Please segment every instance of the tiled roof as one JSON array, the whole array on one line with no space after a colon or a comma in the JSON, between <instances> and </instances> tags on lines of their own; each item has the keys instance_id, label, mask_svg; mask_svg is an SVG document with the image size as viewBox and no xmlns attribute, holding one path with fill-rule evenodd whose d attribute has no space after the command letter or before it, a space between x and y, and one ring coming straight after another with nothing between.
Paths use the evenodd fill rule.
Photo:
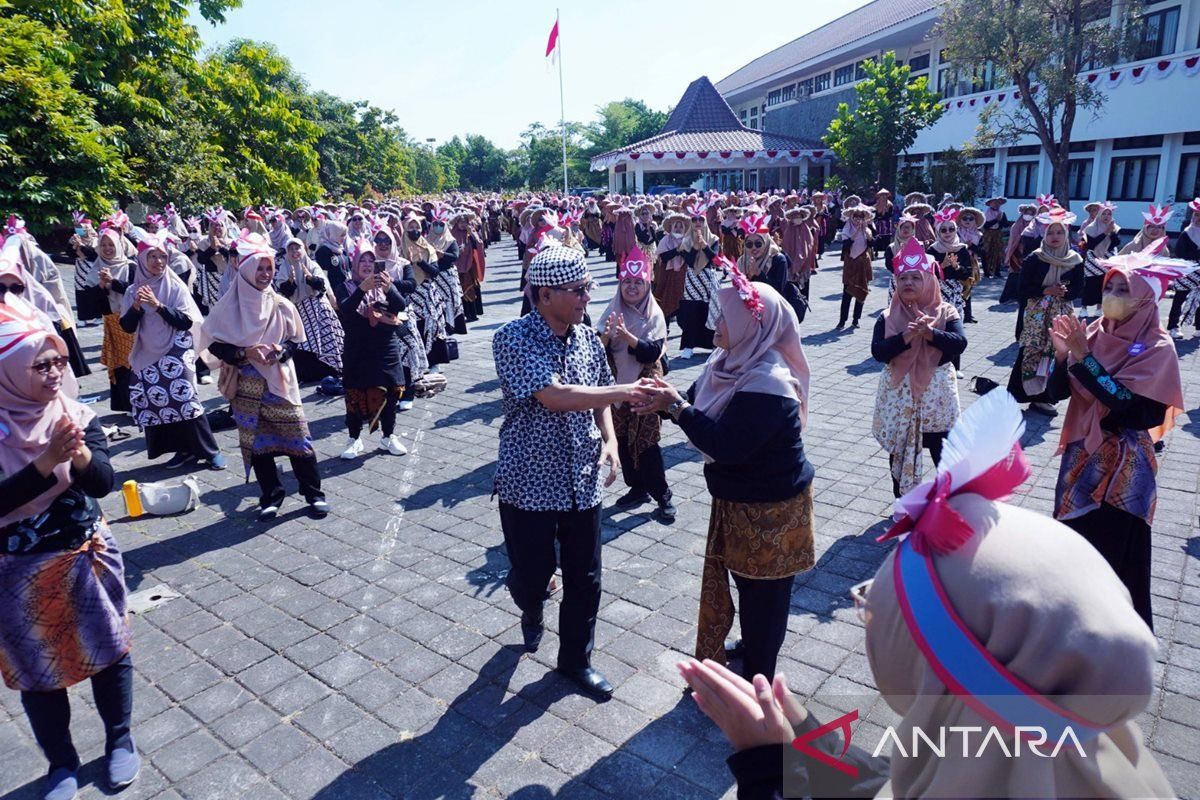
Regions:
<instances>
[{"instance_id":1,"label":"tiled roof","mask_svg":"<svg viewBox=\"0 0 1200 800\"><path fill-rule=\"evenodd\" d=\"M728 104L707 77L702 76L690 84L660 133L652 137L594 157L592 161L593 169L625 153L752 151L774 150L778 151L823 149L824 145L819 142L796 137L753 130L742 125Z\"/></svg>"},{"instance_id":2,"label":"tiled roof","mask_svg":"<svg viewBox=\"0 0 1200 800\"><path fill-rule=\"evenodd\" d=\"M727 95L745 86L849 44L934 9L945 0L876 0L757 58L717 83L716 87L720 93Z\"/></svg>"}]
</instances>

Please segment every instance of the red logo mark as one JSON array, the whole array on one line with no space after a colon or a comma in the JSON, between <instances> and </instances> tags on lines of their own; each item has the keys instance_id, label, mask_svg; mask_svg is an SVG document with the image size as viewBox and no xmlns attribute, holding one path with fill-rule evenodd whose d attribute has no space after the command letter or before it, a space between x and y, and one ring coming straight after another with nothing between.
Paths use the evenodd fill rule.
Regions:
<instances>
[{"instance_id":1,"label":"red logo mark","mask_svg":"<svg viewBox=\"0 0 1200 800\"><path fill-rule=\"evenodd\" d=\"M858 710L856 709L813 730L805 733L793 740L792 745L795 749L811 757L832 768L836 769L853 778L857 778L859 773L858 768L841 760L848 750L851 740L851 731L850 724L858 719ZM811 746L810 742L835 729L840 729L844 737L844 744L841 754L836 758Z\"/></svg>"}]
</instances>

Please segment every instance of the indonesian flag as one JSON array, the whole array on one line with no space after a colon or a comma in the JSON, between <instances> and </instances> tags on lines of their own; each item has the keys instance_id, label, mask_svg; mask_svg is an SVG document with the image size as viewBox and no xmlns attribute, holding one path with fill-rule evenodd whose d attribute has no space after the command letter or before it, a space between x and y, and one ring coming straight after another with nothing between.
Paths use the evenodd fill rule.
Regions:
<instances>
[{"instance_id":1,"label":"indonesian flag","mask_svg":"<svg viewBox=\"0 0 1200 800\"><path fill-rule=\"evenodd\" d=\"M555 63L557 59L558 55L559 23L557 18L549 34L545 53L545 57L549 59L551 63Z\"/></svg>"}]
</instances>

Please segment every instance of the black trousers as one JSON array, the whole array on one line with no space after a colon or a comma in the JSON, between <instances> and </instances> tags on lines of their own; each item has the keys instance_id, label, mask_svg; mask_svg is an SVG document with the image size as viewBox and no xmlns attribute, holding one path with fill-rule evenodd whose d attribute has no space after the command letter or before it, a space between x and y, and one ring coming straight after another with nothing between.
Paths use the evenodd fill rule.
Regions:
<instances>
[{"instance_id":1,"label":"black trousers","mask_svg":"<svg viewBox=\"0 0 1200 800\"><path fill-rule=\"evenodd\" d=\"M931 456L934 463L935 467L939 464L942 451L945 440L949 432L926 432L922 434L922 447L929 450ZM893 476L892 481L893 492L895 497L900 497L901 495L898 482ZM894 464L895 457L889 454L889 467Z\"/></svg>"},{"instance_id":2,"label":"black trousers","mask_svg":"<svg viewBox=\"0 0 1200 800\"><path fill-rule=\"evenodd\" d=\"M1061 521L1066 525L1076 531L1099 551L1129 591L1136 611L1153 631L1150 584L1151 580L1151 529L1145 521L1127 512L1103 503L1099 508L1077 518Z\"/></svg>"},{"instance_id":3,"label":"black trousers","mask_svg":"<svg viewBox=\"0 0 1200 800\"><path fill-rule=\"evenodd\" d=\"M379 415L379 425L383 436L391 436L395 430L395 424L399 399L394 392L389 391L386 395L383 406ZM346 416L346 423L350 439L357 439L361 435L364 425L370 421L353 412L347 411ZM405 389L406 394L409 389L407 383ZM406 379L409 372L406 368Z\"/></svg>"},{"instance_id":4,"label":"black trousers","mask_svg":"<svg viewBox=\"0 0 1200 800\"><path fill-rule=\"evenodd\" d=\"M274 456L266 455L254 455L251 462L253 470L261 491L260 506L276 505L283 500L287 493L282 484ZM324 500L325 496L321 489L321 482L317 462L315 455L301 457L289 456L291 465L298 482L301 495L310 503L319 500Z\"/></svg>"},{"instance_id":5,"label":"black trousers","mask_svg":"<svg viewBox=\"0 0 1200 800\"><path fill-rule=\"evenodd\" d=\"M557 665L565 669L588 668L594 641L594 631L601 595L601 506L571 511L530 511L502 502L499 507L502 530L511 568L505 581L515 603L523 612L539 614L547 597L547 587L557 565L561 565L563 582L559 621L560 641ZM560 554L556 560L555 545L557 541Z\"/></svg>"},{"instance_id":6,"label":"black trousers","mask_svg":"<svg viewBox=\"0 0 1200 800\"><path fill-rule=\"evenodd\" d=\"M40 692L36 691L21 692L21 699L36 740L49 762L49 771L61 768L76 770L80 767L80 760L73 744L70 732L71 709L67 689ZM105 728L106 738L106 756L116 749L134 749L131 734L133 683L133 671L130 654L126 653L123 658L93 676L91 682L95 704Z\"/></svg>"},{"instance_id":7,"label":"black trousers","mask_svg":"<svg viewBox=\"0 0 1200 800\"><path fill-rule=\"evenodd\" d=\"M965 308L964 306L966 320L974 320L972 308L972 300L970 296L965 299Z\"/></svg>"},{"instance_id":8,"label":"black trousers","mask_svg":"<svg viewBox=\"0 0 1200 800\"><path fill-rule=\"evenodd\" d=\"M647 493L657 501L672 498L666 479L664 463L661 448L657 443L640 453L638 467L633 467L633 456L623 438L618 443L618 454L621 461L623 479L627 486L634 491Z\"/></svg>"},{"instance_id":9,"label":"black trousers","mask_svg":"<svg viewBox=\"0 0 1200 800\"><path fill-rule=\"evenodd\" d=\"M847 320L852 297L848 292L843 292L841 300L839 319L839 325L844 325ZM855 299L853 320L856 324L861 318L865 301Z\"/></svg>"},{"instance_id":10,"label":"black trousers","mask_svg":"<svg viewBox=\"0 0 1200 800\"><path fill-rule=\"evenodd\" d=\"M757 674L762 674L770 680L775 674L778 654L786 635L794 576L776 579L753 579L733 574L734 581L738 591L738 617L741 629L741 640L744 651L742 675L748 679Z\"/></svg>"},{"instance_id":11,"label":"black trousers","mask_svg":"<svg viewBox=\"0 0 1200 800\"><path fill-rule=\"evenodd\" d=\"M1188 293L1184 292L1176 291L1173 298L1169 313L1168 322L1167 326L1168 330L1173 330L1181 323L1182 310L1187 297ZM1200 310L1198 310L1196 316L1192 321L1193 327L1200 329Z\"/></svg>"}]
</instances>

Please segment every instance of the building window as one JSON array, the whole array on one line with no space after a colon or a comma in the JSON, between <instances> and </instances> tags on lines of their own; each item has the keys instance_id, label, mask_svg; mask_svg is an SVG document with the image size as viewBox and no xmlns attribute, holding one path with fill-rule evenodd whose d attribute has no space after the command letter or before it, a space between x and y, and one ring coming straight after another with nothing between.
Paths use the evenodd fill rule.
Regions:
<instances>
[{"instance_id":1,"label":"building window","mask_svg":"<svg viewBox=\"0 0 1200 800\"><path fill-rule=\"evenodd\" d=\"M776 105L782 101L782 89L776 89L769 92L767 98L767 105L770 106Z\"/></svg>"},{"instance_id":2,"label":"building window","mask_svg":"<svg viewBox=\"0 0 1200 800\"><path fill-rule=\"evenodd\" d=\"M819 92L827 90L830 88L830 72L826 72L814 77L814 91Z\"/></svg>"},{"instance_id":3,"label":"building window","mask_svg":"<svg viewBox=\"0 0 1200 800\"><path fill-rule=\"evenodd\" d=\"M977 185L981 191L989 193L994 189L994 182L995 178L994 167L994 163L989 162L987 163L977 163L972 167L977 180Z\"/></svg>"},{"instance_id":4,"label":"building window","mask_svg":"<svg viewBox=\"0 0 1200 800\"><path fill-rule=\"evenodd\" d=\"M1179 21L1180 9L1175 7L1143 15L1138 24L1140 31L1136 34L1137 42L1135 46L1134 59L1144 59L1160 57L1175 52Z\"/></svg>"},{"instance_id":5,"label":"building window","mask_svg":"<svg viewBox=\"0 0 1200 800\"><path fill-rule=\"evenodd\" d=\"M930 53L926 53L916 56L910 59L908 63L911 73L916 73L925 71L929 69L930 61Z\"/></svg>"},{"instance_id":6,"label":"building window","mask_svg":"<svg viewBox=\"0 0 1200 800\"><path fill-rule=\"evenodd\" d=\"M739 113L739 118L741 123L745 126L747 119L747 111L743 108Z\"/></svg>"},{"instance_id":7,"label":"building window","mask_svg":"<svg viewBox=\"0 0 1200 800\"><path fill-rule=\"evenodd\" d=\"M799 96L804 97L811 95L814 89L814 83L812 78L801 80L797 86Z\"/></svg>"},{"instance_id":8,"label":"building window","mask_svg":"<svg viewBox=\"0 0 1200 800\"><path fill-rule=\"evenodd\" d=\"M1144 136L1126 137L1114 139L1112 147L1113 150L1145 149L1154 148L1160 148L1163 143L1163 137L1160 135L1148 135Z\"/></svg>"},{"instance_id":9,"label":"building window","mask_svg":"<svg viewBox=\"0 0 1200 800\"><path fill-rule=\"evenodd\" d=\"M850 83L854 80L854 75L855 65L851 64L837 68L834 72L834 77L833 81L835 87Z\"/></svg>"},{"instance_id":10,"label":"building window","mask_svg":"<svg viewBox=\"0 0 1200 800\"><path fill-rule=\"evenodd\" d=\"M971 91L993 91L996 87L996 71L993 63L989 61L981 67L974 68L972 76L972 86Z\"/></svg>"},{"instance_id":11,"label":"building window","mask_svg":"<svg viewBox=\"0 0 1200 800\"><path fill-rule=\"evenodd\" d=\"M855 69L855 80L862 80L866 78L865 64L866 60L856 62Z\"/></svg>"},{"instance_id":12,"label":"building window","mask_svg":"<svg viewBox=\"0 0 1200 800\"><path fill-rule=\"evenodd\" d=\"M1071 153L1084 152L1094 152L1097 143L1093 140L1085 141L1071 142L1069 146L1069 150Z\"/></svg>"},{"instance_id":13,"label":"building window","mask_svg":"<svg viewBox=\"0 0 1200 800\"><path fill-rule=\"evenodd\" d=\"M1181 202L1187 202L1200 196L1200 153L1184 154L1181 159L1176 197Z\"/></svg>"},{"instance_id":14,"label":"building window","mask_svg":"<svg viewBox=\"0 0 1200 800\"><path fill-rule=\"evenodd\" d=\"M1041 151L1041 145L1027 145L1025 146L1016 146L1008 148L1007 156L1011 157L1018 156L1039 155Z\"/></svg>"},{"instance_id":15,"label":"building window","mask_svg":"<svg viewBox=\"0 0 1200 800\"><path fill-rule=\"evenodd\" d=\"M1011 198L1026 198L1035 196L1037 192L1037 187L1039 166L1038 162L1019 162L1007 164L1004 191L1005 195Z\"/></svg>"},{"instance_id":16,"label":"building window","mask_svg":"<svg viewBox=\"0 0 1200 800\"><path fill-rule=\"evenodd\" d=\"M938 71L938 78L937 91L945 98L954 97L959 91L957 70L952 67L946 67Z\"/></svg>"},{"instance_id":17,"label":"building window","mask_svg":"<svg viewBox=\"0 0 1200 800\"><path fill-rule=\"evenodd\" d=\"M753 129L758 129L758 118L759 110L757 106L752 108L750 112L749 123L749 127Z\"/></svg>"},{"instance_id":18,"label":"building window","mask_svg":"<svg viewBox=\"0 0 1200 800\"><path fill-rule=\"evenodd\" d=\"M1157 181L1160 157L1156 155L1131 157L1114 158L1111 163L1108 197L1112 200L1125 200L1150 201L1154 200Z\"/></svg>"},{"instance_id":19,"label":"building window","mask_svg":"<svg viewBox=\"0 0 1200 800\"><path fill-rule=\"evenodd\" d=\"M1088 199L1091 191L1093 162L1093 158L1069 159L1068 168L1068 195L1070 200L1079 200Z\"/></svg>"}]
</instances>

